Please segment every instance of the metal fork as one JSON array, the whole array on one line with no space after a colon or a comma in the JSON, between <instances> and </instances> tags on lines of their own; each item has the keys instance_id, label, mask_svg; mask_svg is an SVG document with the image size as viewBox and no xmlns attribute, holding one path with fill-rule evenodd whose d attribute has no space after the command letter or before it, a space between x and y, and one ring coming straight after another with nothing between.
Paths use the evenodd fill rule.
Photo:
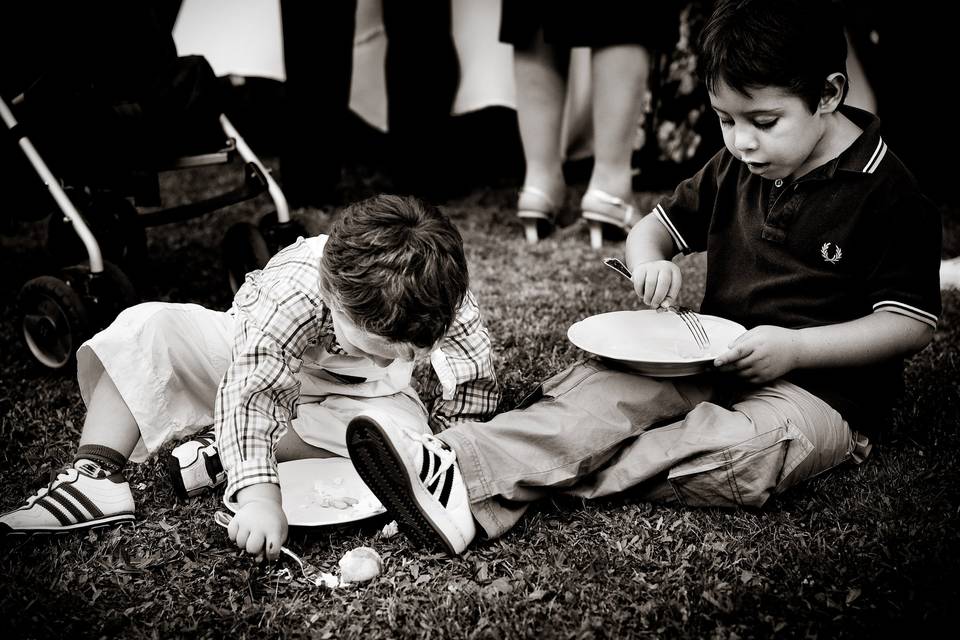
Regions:
<instances>
[{"instance_id":1,"label":"metal fork","mask_svg":"<svg viewBox=\"0 0 960 640\"><path fill-rule=\"evenodd\" d=\"M676 314L682 320L693 337L698 346L703 350L709 349L710 343L709 336L703 326L698 314L688 307L673 305L665 306L661 306L657 311L670 311ZM603 258L603 263L624 277L632 282L632 273L621 260L611 257Z\"/></svg>"},{"instance_id":2,"label":"metal fork","mask_svg":"<svg viewBox=\"0 0 960 640\"><path fill-rule=\"evenodd\" d=\"M324 584L324 577L323 572L316 568L315 566L304 560L285 546L281 546L281 551L295 561L299 565L302 574L305 579L315 586L319 586ZM214 514L214 521L222 527L227 528L232 520L232 516L222 511L217 510Z\"/></svg>"},{"instance_id":3,"label":"metal fork","mask_svg":"<svg viewBox=\"0 0 960 640\"><path fill-rule=\"evenodd\" d=\"M710 346L710 339L697 313L688 307L671 305L667 307L662 307L657 311L671 311L680 317L694 338L698 346L703 350L707 350Z\"/></svg>"}]
</instances>

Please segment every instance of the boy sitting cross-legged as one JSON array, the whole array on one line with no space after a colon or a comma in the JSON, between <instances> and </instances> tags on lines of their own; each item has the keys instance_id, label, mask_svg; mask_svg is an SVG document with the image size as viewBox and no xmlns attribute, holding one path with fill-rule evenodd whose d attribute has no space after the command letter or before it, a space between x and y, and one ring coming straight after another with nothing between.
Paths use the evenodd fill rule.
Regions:
<instances>
[{"instance_id":1,"label":"boy sitting cross-legged","mask_svg":"<svg viewBox=\"0 0 960 640\"><path fill-rule=\"evenodd\" d=\"M435 437L411 432L383 412L366 412L349 423L346 440L353 464L413 540L459 554L476 535L475 521L486 536L496 537L511 529L532 501L558 491L590 498L630 489L641 499L711 506L761 506L773 495L843 463L863 461L900 388L904 359L929 344L940 313L938 273L941 240L939 215L885 143L874 115L842 105L847 90L845 32L830 0L735 0L719 2L701 36L701 70L727 146L631 230L625 248L637 295L650 307L673 304L681 290L681 271L670 259L679 252L708 252L703 312L735 320L749 329L715 359L713 372L688 378L657 379L616 369L595 359L579 363L542 384L536 399L481 426L463 422Z\"/></svg>"},{"instance_id":2,"label":"boy sitting cross-legged","mask_svg":"<svg viewBox=\"0 0 960 640\"><path fill-rule=\"evenodd\" d=\"M78 377L87 412L75 461L19 508L0 516L0 529L9 533L56 532L131 520L134 516L134 498L121 472L127 460L144 461L168 441L201 434L174 450L169 462L177 492L187 496L226 481L225 500L237 510L228 532L239 548L275 559L287 535L287 521L281 508L277 461L347 454L344 436L348 420L367 410L382 411L411 432L426 433L466 418L482 420L494 412L499 399L488 334L468 285L468 273L460 235L450 221L434 207L412 198L377 196L345 208L327 235L299 240L273 257L263 270L249 273L227 313L188 304L145 303L124 311L113 324L79 348ZM414 361L428 353L438 380L436 401L429 412L410 385Z\"/></svg>"}]
</instances>

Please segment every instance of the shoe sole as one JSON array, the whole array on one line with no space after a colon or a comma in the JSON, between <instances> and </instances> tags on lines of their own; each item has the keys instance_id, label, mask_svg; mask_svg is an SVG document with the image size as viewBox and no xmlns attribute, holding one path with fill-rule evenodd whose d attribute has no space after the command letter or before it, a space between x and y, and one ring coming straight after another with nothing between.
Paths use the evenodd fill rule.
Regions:
<instances>
[{"instance_id":1,"label":"shoe sole","mask_svg":"<svg viewBox=\"0 0 960 640\"><path fill-rule=\"evenodd\" d=\"M21 529L13 529L5 524L0 524L0 534L7 535L30 535L37 534L44 535L76 532L90 529L103 528L135 521L135 515L132 513L125 513L107 517L92 521L77 523L72 525L47 528Z\"/></svg>"},{"instance_id":2,"label":"shoe sole","mask_svg":"<svg viewBox=\"0 0 960 640\"><path fill-rule=\"evenodd\" d=\"M437 528L414 497L416 491L399 454L379 424L370 419L360 416L350 421L346 433L346 443L350 458L362 480L398 522L398 527L419 548L433 550L440 548L452 555L459 555L443 532Z\"/></svg>"}]
</instances>

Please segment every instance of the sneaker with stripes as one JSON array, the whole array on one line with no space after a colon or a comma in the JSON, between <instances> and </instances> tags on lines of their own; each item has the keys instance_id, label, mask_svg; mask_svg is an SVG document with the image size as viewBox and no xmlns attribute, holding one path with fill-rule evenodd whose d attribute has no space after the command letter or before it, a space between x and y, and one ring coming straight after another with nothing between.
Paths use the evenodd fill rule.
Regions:
<instances>
[{"instance_id":1,"label":"sneaker with stripes","mask_svg":"<svg viewBox=\"0 0 960 640\"><path fill-rule=\"evenodd\" d=\"M134 520L134 502L129 485L121 472L109 473L92 460L80 459L71 466L53 475L50 483L28 499L24 505L0 516L0 531L7 534L24 533L53 533L77 530Z\"/></svg>"},{"instance_id":2,"label":"sneaker with stripes","mask_svg":"<svg viewBox=\"0 0 960 640\"><path fill-rule=\"evenodd\" d=\"M167 467L175 493L181 498L186 499L223 484L226 480L226 474L222 466L215 442L215 434L212 429L196 436L174 448L167 459Z\"/></svg>"},{"instance_id":3,"label":"sneaker with stripes","mask_svg":"<svg viewBox=\"0 0 960 640\"><path fill-rule=\"evenodd\" d=\"M346 440L351 461L365 483L396 519L399 527L417 546L430 549L441 548L454 555L462 553L475 537L476 530L465 485L456 461L456 454L445 443L429 434L420 433L394 425L386 414L369 414L356 417L347 425Z\"/></svg>"}]
</instances>

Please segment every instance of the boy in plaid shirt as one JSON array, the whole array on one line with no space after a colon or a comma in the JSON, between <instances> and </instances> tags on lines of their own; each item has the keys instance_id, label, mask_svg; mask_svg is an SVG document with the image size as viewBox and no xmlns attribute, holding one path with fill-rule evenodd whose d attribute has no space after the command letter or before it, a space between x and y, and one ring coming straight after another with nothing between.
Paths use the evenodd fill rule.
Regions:
<instances>
[{"instance_id":1,"label":"boy in plaid shirt","mask_svg":"<svg viewBox=\"0 0 960 640\"><path fill-rule=\"evenodd\" d=\"M345 208L328 235L302 239L278 253L263 270L249 273L227 313L189 304L147 303L125 310L112 325L79 347L78 378L87 413L75 461L19 508L0 516L0 529L9 533L60 532L134 519L134 502L122 471L127 459L140 462L154 455L167 441L198 436L174 449L168 463L176 491L186 497L226 482L224 500L237 511L229 530L230 538L250 553L276 557L288 531L280 500L277 461L347 454L344 437L347 423L362 410L383 410L417 432L439 431L460 420L483 420L491 416L500 400L489 340L475 299L467 289L468 273L460 235L450 221L434 207L412 198L378 196ZM428 410L410 385L415 360L428 355L437 378L436 399Z\"/></svg>"}]
</instances>

